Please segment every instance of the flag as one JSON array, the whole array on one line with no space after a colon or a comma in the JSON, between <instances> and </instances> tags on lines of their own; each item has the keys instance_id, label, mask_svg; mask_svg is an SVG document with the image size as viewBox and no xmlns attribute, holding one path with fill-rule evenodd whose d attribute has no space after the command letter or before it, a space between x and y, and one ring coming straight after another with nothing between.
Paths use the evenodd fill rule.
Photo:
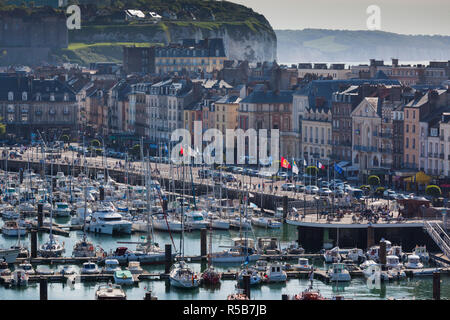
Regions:
<instances>
[{"instance_id":1,"label":"flag","mask_svg":"<svg viewBox=\"0 0 450 320\"><path fill-rule=\"evenodd\" d=\"M292 171L294 174L298 174L299 172L299 170L296 164L295 159L293 162Z\"/></svg>"},{"instance_id":2,"label":"flag","mask_svg":"<svg viewBox=\"0 0 450 320\"><path fill-rule=\"evenodd\" d=\"M168 149L167 144L165 144L164 147L165 152L168 153L169 150Z\"/></svg>"},{"instance_id":3,"label":"flag","mask_svg":"<svg viewBox=\"0 0 450 320\"><path fill-rule=\"evenodd\" d=\"M325 168L323 164L319 161L317 161L317 167L320 169L324 169Z\"/></svg>"},{"instance_id":4,"label":"flag","mask_svg":"<svg viewBox=\"0 0 450 320\"><path fill-rule=\"evenodd\" d=\"M292 167L291 166L289 162L283 157L281 157L281 167L288 169Z\"/></svg>"},{"instance_id":5,"label":"flag","mask_svg":"<svg viewBox=\"0 0 450 320\"><path fill-rule=\"evenodd\" d=\"M342 167L341 167L335 163L334 167L335 171L339 173L340 175L343 171Z\"/></svg>"},{"instance_id":6,"label":"flag","mask_svg":"<svg viewBox=\"0 0 450 320\"><path fill-rule=\"evenodd\" d=\"M181 156L183 156L184 153L183 148L182 146L181 146L179 154Z\"/></svg>"}]
</instances>

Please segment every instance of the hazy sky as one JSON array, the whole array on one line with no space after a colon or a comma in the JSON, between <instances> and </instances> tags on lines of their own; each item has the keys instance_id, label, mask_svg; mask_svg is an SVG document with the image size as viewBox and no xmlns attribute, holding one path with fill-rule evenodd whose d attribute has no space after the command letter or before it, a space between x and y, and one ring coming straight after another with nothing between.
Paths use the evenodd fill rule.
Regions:
<instances>
[{"instance_id":1,"label":"hazy sky","mask_svg":"<svg viewBox=\"0 0 450 320\"><path fill-rule=\"evenodd\" d=\"M365 11L369 5L376 5L380 7L381 12L381 31L393 32L405 34L433 34L450 35L450 0L444 0L231 0L231 2L243 4L264 15L269 21L274 29L296 29L313 28L359 30L367 30L366 21L369 16Z\"/></svg>"}]
</instances>

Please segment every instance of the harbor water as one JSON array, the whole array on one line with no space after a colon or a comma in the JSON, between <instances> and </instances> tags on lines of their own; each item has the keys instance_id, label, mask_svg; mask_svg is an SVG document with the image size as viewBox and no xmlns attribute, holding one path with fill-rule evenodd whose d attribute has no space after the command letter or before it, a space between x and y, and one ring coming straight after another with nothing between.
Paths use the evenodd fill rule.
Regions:
<instances>
[{"instance_id":1,"label":"harbor water","mask_svg":"<svg viewBox=\"0 0 450 320\"><path fill-rule=\"evenodd\" d=\"M320 290L322 295L329 298L338 295L357 300L374 299L432 299L432 276L425 276L386 283L382 283L378 288L370 288L363 278L354 278L350 283L342 284L326 284L318 280L314 280L314 286ZM236 280L222 280L220 286L214 288L202 287L195 290L186 290L170 287L168 281L160 280L141 281L135 286L124 286L128 299L142 300L148 289L161 300L225 300L229 294L236 291ZM290 279L284 284L265 284L253 287L251 293L252 299L265 300L279 300L283 294L293 295L301 292L307 288L309 284L308 279ZM48 298L52 300L91 300L95 298L95 293L98 283L83 282L71 286L61 283L48 283ZM134 249L135 244L121 244L117 242L132 242L141 241L142 234L136 233L131 235L113 236L88 233L89 238L95 245L99 245L106 251L113 250L119 246L124 246ZM248 236L279 237L281 249L297 239L297 232L296 227L284 224L281 229L271 229L255 228ZM39 299L39 283L30 283L26 288L7 288L0 285L0 300ZM228 246L232 245L232 238L239 236L239 231L223 231L213 230L212 235L212 248L213 252L224 250ZM184 244L184 252L186 256L200 255L200 231L185 232ZM71 256L74 244L82 235L82 231L70 231L70 237L59 236L59 241L65 243L66 251L64 256ZM450 299L450 276L441 275L441 299ZM167 243L172 243L169 233L155 231L155 240L162 248ZM17 239L0 235L1 246L7 247L16 243ZM164 265L142 266L149 272L164 272ZM219 265L215 266L218 271L238 270L239 265ZM190 263L195 272L199 272L206 268L206 264ZM175 248L178 252L180 243L180 234L172 234ZM49 235L41 232L38 237L38 242L42 243L47 240ZM56 219L55 223L62 224L69 223L69 219ZM326 269L325 264L321 262L315 262L315 267ZM29 236L21 238L23 242L29 246ZM49 266L53 269L57 270L61 266ZM81 266L74 266L78 271Z\"/></svg>"}]
</instances>

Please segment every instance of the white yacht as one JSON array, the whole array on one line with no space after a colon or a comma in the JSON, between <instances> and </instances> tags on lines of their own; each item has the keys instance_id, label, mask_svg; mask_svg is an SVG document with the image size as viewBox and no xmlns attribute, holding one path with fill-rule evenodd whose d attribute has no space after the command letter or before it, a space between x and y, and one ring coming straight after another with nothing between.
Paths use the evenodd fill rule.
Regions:
<instances>
[{"instance_id":1,"label":"white yacht","mask_svg":"<svg viewBox=\"0 0 450 320\"><path fill-rule=\"evenodd\" d=\"M87 230L91 232L107 234L113 234L118 233L131 234L132 223L123 219L122 215L116 212L110 207L104 207L100 208L92 214L92 218L87 226Z\"/></svg>"},{"instance_id":2,"label":"white yacht","mask_svg":"<svg viewBox=\"0 0 450 320\"><path fill-rule=\"evenodd\" d=\"M153 227L155 230L166 231L177 232L181 232L183 227L181 222L177 219L170 216L164 217L164 215L158 215L154 217L153 218Z\"/></svg>"},{"instance_id":3,"label":"white yacht","mask_svg":"<svg viewBox=\"0 0 450 320\"><path fill-rule=\"evenodd\" d=\"M263 275L263 281L266 282L285 282L287 279L287 274L283 269L281 263L277 262L276 262L269 264L267 268L265 273Z\"/></svg>"},{"instance_id":4,"label":"white yacht","mask_svg":"<svg viewBox=\"0 0 450 320\"><path fill-rule=\"evenodd\" d=\"M57 217L70 217L71 213L71 209L69 208L69 204L68 204L65 202L56 202L55 205L55 209L54 207L53 214Z\"/></svg>"},{"instance_id":5,"label":"white yacht","mask_svg":"<svg viewBox=\"0 0 450 320\"><path fill-rule=\"evenodd\" d=\"M230 249L215 253L211 253L211 261L214 263L244 263L245 261L252 262L257 261L260 257L255 248L254 244L254 240L249 238L233 238L234 245Z\"/></svg>"},{"instance_id":6,"label":"white yacht","mask_svg":"<svg viewBox=\"0 0 450 320\"><path fill-rule=\"evenodd\" d=\"M346 269L344 264L340 263L333 263L327 273L329 277L330 282L344 282L351 281L351 277L348 270Z\"/></svg>"},{"instance_id":7,"label":"white yacht","mask_svg":"<svg viewBox=\"0 0 450 320\"><path fill-rule=\"evenodd\" d=\"M49 240L45 243L41 245L38 251L41 256L44 257L59 257L65 252L64 243L61 245L57 240L51 233L50 236Z\"/></svg>"},{"instance_id":8,"label":"white yacht","mask_svg":"<svg viewBox=\"0 0 450 320\"><path fill-rule=\"evenodd\" d=\"M405 263L405 267L408 269L421 269L423 268L423 264L421 263L420 258L418 255L412 254L413 255L408 255L407 262Z\"/></svg>"},{"instance_id":9,"label":"white yacht","mask_svg":"<svg viewBox=\"0 0 450 320\"><path fill-rule=\"evenodd\" d=\"M230 228L240 229L245 230L250 230L251 228L251 220L247 218L241 217L237 216L239 217L230 218L229 222Z\"/></svg>"},{"instance_id":10,"label":"white yacht","mask_svg":"<svg viewBox=\"0 0 450 320\"><path fill-rule=\"evenodd\" d=\"M224 230L228 230L230 227L230 222L227 220L220 217L219 215L208 212L205 218L208 222L212 229Z\"/></svg>"},{"instance_id":11,"label":"white yacht","mask_svg":"<svg viewBox=\"0 0 450 320\"><path fill-rule=\"evenodd\" d=\"M426 248L426 246L416 246L413 252L413 254L418 255L421 261L421 262L426 263L429 261L429 254Z\"/></svg>"},{"instance_id":12,"label":"white yacht","mask_svg":"<svg viewBox=\"0 0 450 320\"><path fill-rule=\"evenodd\" d=\"M170 285L176 287L190 289L196 288L200 285L199 276L195 273L193 271L184 261L180 261L172 266L169 277L170 281Z\"/></svg>"},{"instance_id":13,"label":"white yacht","mask_svg":"<svg viewBox=\"0 0 450 320\"><path fill-rule=\"evenodd\" d=\"M362 249L354 248L353 248L349 250L347 255L347 259L349 259L356 263L362 263L366 258Z\"/></svg>"},{"instance_id":14,"label":"white yacht","mask_svg":"<svg viewBox=\"0 0 450 320\"><path fill-rule=\"evenodd\" d=\"M85 208L83 207L79 207L76 209L76 213L75 215L71 220L71 225L82 225L84 222L84 216L88 217L91 216L92 212L93 211L89 208L86 209L86 214L84 214Z\"/></svg>"}]
</instances>

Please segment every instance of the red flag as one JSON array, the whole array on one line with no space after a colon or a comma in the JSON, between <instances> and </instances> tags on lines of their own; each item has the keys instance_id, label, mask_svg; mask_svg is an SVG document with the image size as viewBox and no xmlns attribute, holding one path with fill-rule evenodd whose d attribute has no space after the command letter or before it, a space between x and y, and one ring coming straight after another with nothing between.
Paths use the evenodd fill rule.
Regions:
<instances>
[{"instance_id":1,"label":"red flag","mask_svg":"<svg viewBox=\"0 0 450 320\"><path fill-rule=\"evenodd\" d=\"M181 146L179 154L181 155L179 156L183 156L184 153L183 148L182 146Z\"/></svg>"},{"instance_id":2,"label":"red flag","mask_svg":"<svg viewBox=\"0 0 450 320\"><path fill-rule=\"evenodd\" d=\"M283 157L281 157L281 167L288 169L292 167L291 166L289 162Z\"/></svg>"}]
</instances>

